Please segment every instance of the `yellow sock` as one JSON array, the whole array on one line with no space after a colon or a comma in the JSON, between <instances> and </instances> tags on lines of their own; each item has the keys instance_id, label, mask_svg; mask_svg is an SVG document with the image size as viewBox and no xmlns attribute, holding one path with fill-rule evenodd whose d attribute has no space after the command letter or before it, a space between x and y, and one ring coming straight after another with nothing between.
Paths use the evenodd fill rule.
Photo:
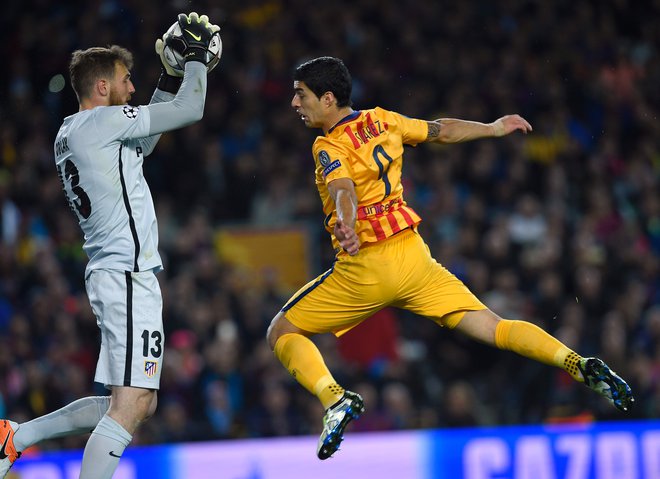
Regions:
<instances>
[{"instance_id":1,"label":"yellow sock","mask_svg":"<svg viewBox=\"0 0 660 479\"><path fill-rule=\"evenodd\" d=\"M529 358L543 363L561 368L568 372L575 379L583 383L583 378L577 366L581 357L558 340L534 324L524 321L502 320L497 324L495 336L495 343L498 348L512 351Z\"/></svg>"},{"instance_id":2,"label":"yellow sock","mask_svg":"<svg viewBox=\"0 0 660 479\"><path fill-rule=\"evenodd\" d=\"M309 338L299 334L290 333L282 335L277 341L274 350L276 356L294 378L306 389L319 398L325 409L331 406L341 399L344 389L337 384L327 368L317 347Z\"/></svg>"}]
</instances>

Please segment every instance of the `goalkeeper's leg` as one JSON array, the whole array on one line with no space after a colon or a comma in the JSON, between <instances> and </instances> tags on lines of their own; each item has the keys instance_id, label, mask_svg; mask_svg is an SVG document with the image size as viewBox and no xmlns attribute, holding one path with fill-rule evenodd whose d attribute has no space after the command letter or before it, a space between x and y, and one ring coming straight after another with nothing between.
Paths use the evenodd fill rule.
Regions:
<instances>
[{"instance_id":1,"label":"goalkeeper's leg","mask_svg":"<svg viewBox=\"0 0 660 479\"><path fill-rule=\"evenodd\" d=\"M109 479L113 477L125 449L131 441L138 427L151 417L155 412L157 404L157 393L155 389L127 386L113 386L110 407L91 433L84 450L79 479Z\"/></svg>"},{"instance_id":2,"label":"goalkeeper's leg","mask_svg":"<svg viewBox=\"0 0 660 479\"><path fill-rule=\"evenodd\" d=\"M95 428L110 406L110 396L91 396L76 400L62 408L48 414L20 424L8 420L0 421L0 441L4 441L6 454L4 458L0 459L0 478L4 478L15 461L28 447L49 439L57 438L71 435L84 434Z\"/></svg>"}]
</instances>

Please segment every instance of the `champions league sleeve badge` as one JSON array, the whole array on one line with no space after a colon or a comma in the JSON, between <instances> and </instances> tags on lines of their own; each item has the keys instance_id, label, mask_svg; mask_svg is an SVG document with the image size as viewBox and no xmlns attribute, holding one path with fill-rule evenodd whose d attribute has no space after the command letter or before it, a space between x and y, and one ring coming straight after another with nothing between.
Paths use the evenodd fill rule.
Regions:
<instances>
[{"instance_id":1,"label":"champions league sleeve badge","mask_svg":"<svg viewBox=\"0 0 660 479\"><path fill-rule=\"evenodd\" d=\"M341 166L340 160L331 161L329 154L325 150L321 150L318 155L319 162L323 168L323 177L327 176L330 172Z\"/></svg>"},{"instance_id":2,"label":"champions league sleeve badge","mask_svg":"<svg viewBox=\"0 0 660 479\"><path fill-rule=\"evenodd\" d=\"M128 118L130 119L134 119L138 116L139 108L140 107L135 107L127 105L125 106L124 106L122 110L124 115Z\"/></svg>"},{"instance_id":3,"label":"champions league sleeve badge","mask_svg":"<svg viewBox=\"0 0 660 479\"><path fill-rule=\"evenodd\" d=\"M318 158L320 163L324 168L328 166L330 163L330 157L328 153L324 150L321 150L318 154Z\"/></svg>"}]
</instances>

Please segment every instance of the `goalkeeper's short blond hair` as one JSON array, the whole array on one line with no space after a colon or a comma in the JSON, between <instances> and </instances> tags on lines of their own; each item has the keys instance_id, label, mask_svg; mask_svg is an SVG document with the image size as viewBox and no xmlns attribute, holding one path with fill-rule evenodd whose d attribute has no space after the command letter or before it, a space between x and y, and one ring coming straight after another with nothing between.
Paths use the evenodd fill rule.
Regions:
<instances>
[{"instance_id":1,"label":"goalkeeper's short blond hair","mask_svg":"<svg viewBox=\"0 0 660 479\"><path fill-rule=\"evenodd\" d=\"M77 50L72 53L71 60L69 67L70 80L79 102L84 98L88 98L91 94L97 80L104 78L113 78L117 62L123 63L129 71L133 66L133 55L129 50L117 45L112 45L107 47L92 47L85 50Z\"/></svg>"}]
</instances>

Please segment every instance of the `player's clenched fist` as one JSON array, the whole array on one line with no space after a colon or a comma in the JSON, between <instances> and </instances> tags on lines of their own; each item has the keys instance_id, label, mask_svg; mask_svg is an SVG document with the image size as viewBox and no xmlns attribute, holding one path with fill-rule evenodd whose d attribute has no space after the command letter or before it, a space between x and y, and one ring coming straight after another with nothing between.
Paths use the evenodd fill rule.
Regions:
<instances>
[{"instance_id":1,"label":"player's clenched fist","mask_svg":"<svg viewBox=\"0 0 660 479\"><path fill-rule=\"evenodd\" d=\"M356 255L359 251L360 244L358 236L354 229L345 224L341 219L337 219L334 228L334 233L342 249L352 256Z\"/></svg>"}]
</instances>

